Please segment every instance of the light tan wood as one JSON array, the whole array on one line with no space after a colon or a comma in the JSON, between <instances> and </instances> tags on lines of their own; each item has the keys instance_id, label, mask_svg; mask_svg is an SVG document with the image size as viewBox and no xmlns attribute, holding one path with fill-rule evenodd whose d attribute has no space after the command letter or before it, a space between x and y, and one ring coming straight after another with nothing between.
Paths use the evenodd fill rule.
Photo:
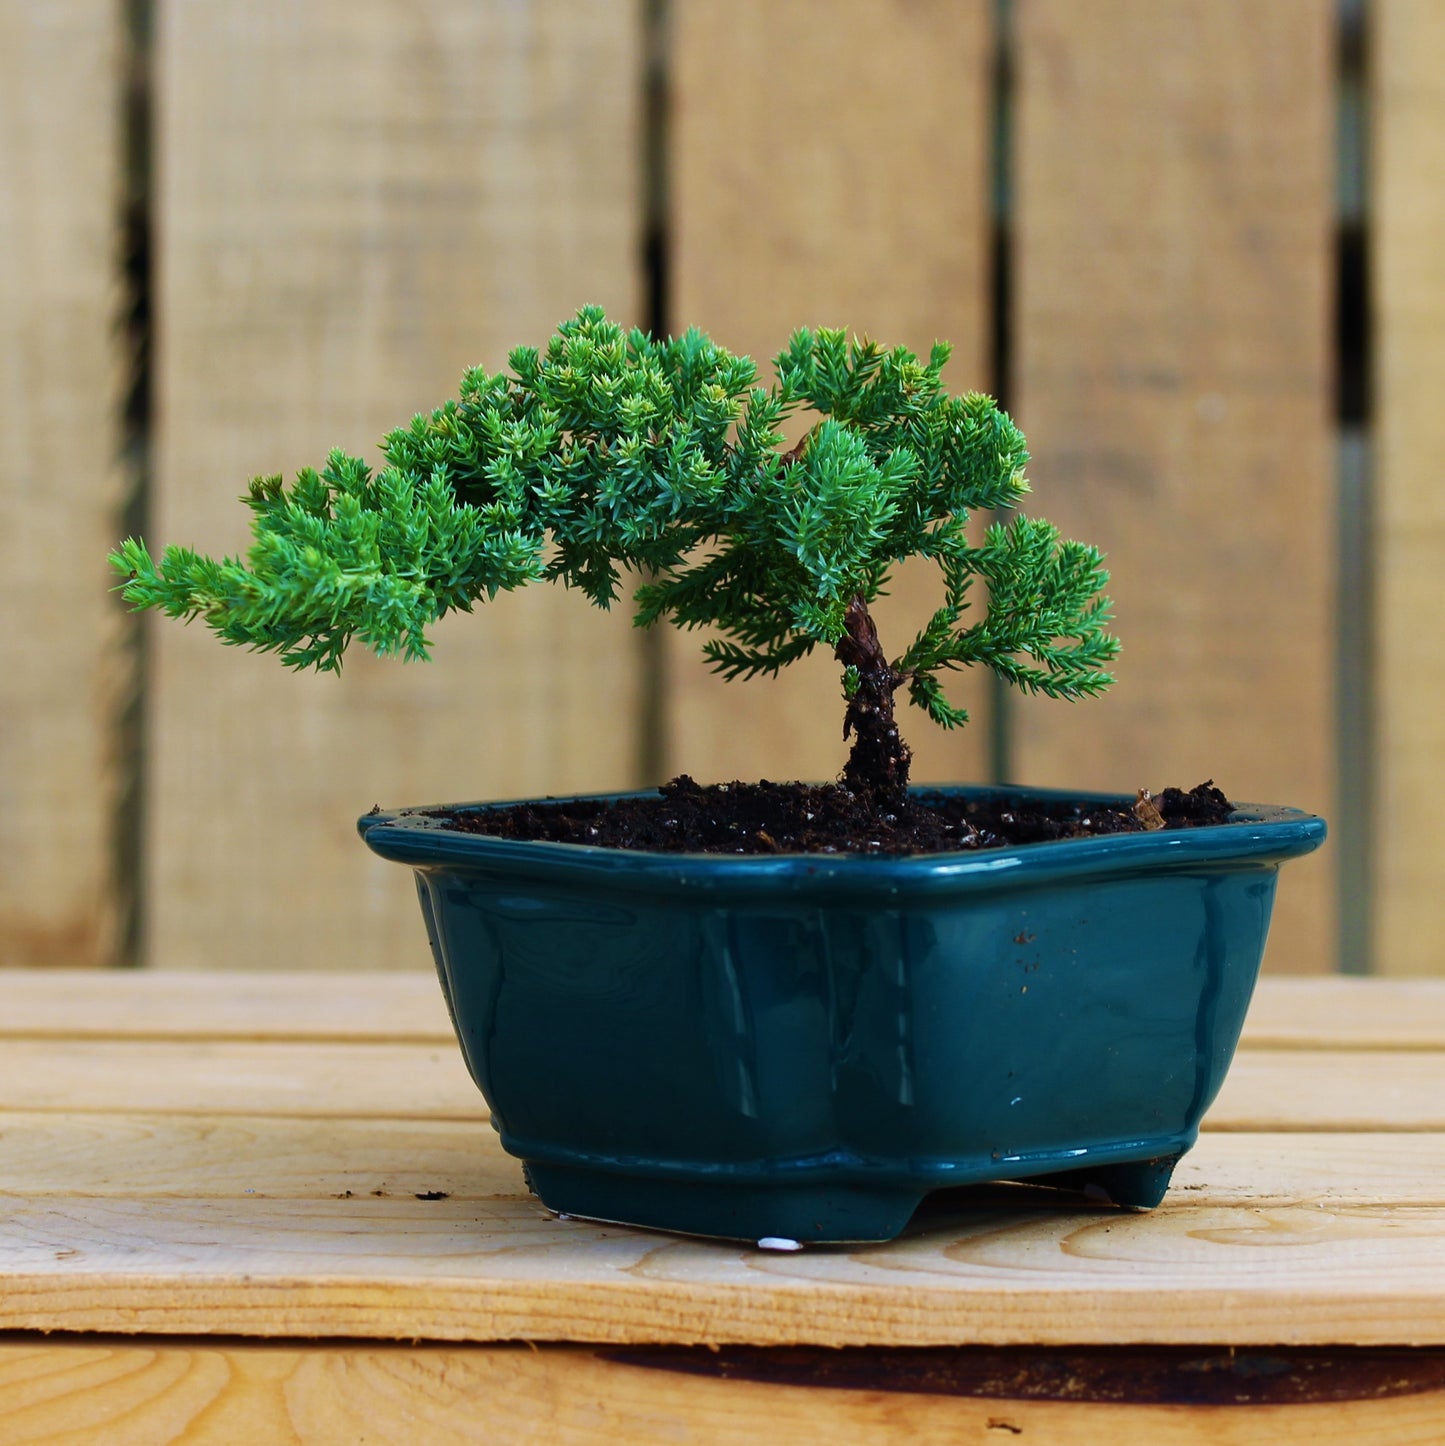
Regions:
<instances>
[{"instance_id":1,"label":"light tan wood","mask_svg":"<svg viewBox=\"0 0 1445 1446\"><path fill-rule=\"evenodd\" d=\"M256 971L243 974L160 970L106 972L86 977L84 988L57 990L49 976L32 971L0 969L0 1037L211 1039L265 1039L270 1041L357 1040L412 1042L452 1041L453 1035L436 979L419 971L295 973ZM1320 979L1274 978L1260 980L1246 1022L1241 1048L1445 1049L1445 981L1419 980Z\"/></svg>"},{"instance_id":2,"label":"light tan wood","mask_svg":"<svg viewBox=\"0 0 1445 1446\"><path fill-rule=\"evenodd\" d=\"M671 8L672 124L670 134L671 324L701 326L733 350L754 356L771 382L771 361L799 325L836 326L923 353L940 337L956 345L947 380L955 390L987 390L989 6L978 0L741 0L692 0ZM723 683L708 672L696 633L667 638L668 772L686 770L703 781L769 778L832 779L846 761L839 668L824 648L777 678ZM914 774L921 782L978 779L987 773L987 690L980 678L959 689L976 721L948 736L906 705L900 722L916 754ZM909 568L877 610L884 645L897 655L940 602L928 568Z\"/></svg>"},{"instance_id":3,"label":"light tan wood","mask_svg":"<svg viewBox=\"0 0 1445 1446\"><path fill-rule=\"evenodd\" d=\"M393 1198L406 1200L437 1193L452 1198L525 1197L520 1164L506 1155L486 1120L310 1118L262 1115L202 1116L156 1113L0 1112L4 1159L0 1161L0 1195L32 1199L40 1196L136 1198L167 1196L185 1199L300 1199ZM1404 1152L1393 1177L1410 1168L1415 1153Z\"/></svg>"},{"instance_id":4,"label":"light tan wood","mask_svg":"<svg viewBox=\"0 0 1445 1446\"><path fill-rule=\"evenodd\" d=\"M19 1110L130 1112L167 1111L208 1117L271 1114L309 1118L486 1119L486 1105L467 1075L457 1045L445 1039L427 1043L23 1038L7 1041L0 1053L0 1103ZM1219 1098L1205 1118L1205 1129L1362 1130L1445 1130L1445 1051L1361 1051L1292 1049L1240 1051Z\"/></svg>"},{"instance_id":5,"label":"light tan wood","mask_svg":"<svg viewBox=\"0 0 1445 1446\"><path fill-rule=\"evenodd\" d=\"M1443 1050L1245 1050L1206 1133L1161 1209L1139 1216L1002 1186L935 1199L903 1238L888 1245L784 1255L548 1216L480 1118L481 1106L449 1044L166 1040L10 1039L0 1054L0 1330L449 1339L910 1345L988 1343L1445 1344L1445 1176L1440 1173ZM275 982L278 1015L286 1013L286 984Z\"/></svg>"},{"instance_id":6,"label":"light tan wood","mask_svg":"<svg viewBox=\"0 0 1445 1446\"><path fill-rule=\"evenodd\" d=\"M398 6L379 0L271 0L243 7L206 0L158 11L160 430L154 540L234 552L245 545L245 513L233 500L250 475L318 463L335 444L368 455L383 431L451 395L466 364L500 367L512 345L543 342L581 303L597 301L630 322L639 309L639 11L630 0L565 0L548 6L445 0ZM625 614L603 615L557 589L537 587L443 624L430 667L382 663L358 649L342 678L287 675L272 658L223 651L208 634L168 623L155 626L150 851L151 962L201 968L427 967L407 874L370 856L354 837L353 819L376 802L394 805L625 785L632 779L641 682L638 651Z\"/></svg>"},{"instance_id":7,"label":"light tan wood","mask_svg":"<svg viewBox=\"0 0 1445 1446\"><path fill-rule=\"evenodd\" d=\"M13 841L0 874L0 963L29 966L96 965L110 960L117 948L112 836L119 774L113 734L122 690L131 684L104 556L117 540L125 482L120 462L124 356L120 272L122 8L109 0L56 0L56 4L0 6L0 337L0 427L6 440L0 454L0 650L0 808Z\"/></svg>"},{"instance_id":8,"label":"light tan wood","mask_svg":"<svg viewBox=\"0 0 1445 1446\"><path fill-rule=\"evenodd\" d=\"M9 1040L0 1051L0 1099L13 1108L46 1110L163 1111L197 1115L276 1114L312 1117L487 1119L486 1103L468 1076L457 1044L447 1041L425 1044L236 1041L62 1040Z\"/></svg>"},{"instance_id":9,"label":"light tan wood","mask_svg":"<svg viewBox=\"0 0 1445 1446\"><path fill-rule=\"evenodd\" d=\"M1251 1130L1430 1130L1445 1127L1445 1051L1331 1051L1250 1049L1237 1054L1217 1100L1205 1116L1204 1128Z\"/></svg>"},{"instance_id":10,"label":"light tan wood","mask_svg":"<svg viewBox=\"0 0 1445 1446\"><path fill-rule=\"evenodd\" d=\"M1118 788L1191 786L1210 776L1234 798L1330 811L1333 761L1333 474L1328 400L1332 173L1332 6L1327 0L1033 1L1018 6L1015 249L1016 414L1031 443L1038 512L1107 551L1123 651L1109 695L1077 706L1025 699L1013 704L1017 782ZM1267 968L1329 969L1333 944L1332 859L1327 852L1286 871Z\"/></svg>"},{"instance_id":11,"label":"light tan wood","mask_svg":"<svg viewBox=\"0 0 1445 1446\"><path fill-rule=\"evenodd\" d=\"M1399 1389L1400 1364L1381 1365L1378 1378L1394 1389L1383 1399L1369 1399L1362 1379L1354 1399L1320 1379L1316 1399L1290 1404L1198 1405L1145 1403L1158 1357L1138 1353L1116 1363L1097 1400L1078 1358L1042 1358L1036 1371L1010 1357L870 1361L811 1352L714 1358L569 1349L324 1346L309 1350L198 1341L139 1346L108 1341L54 1345L0 1344L0 1427L33 1446L227 1446L238 1441L294 1442L298 1446L414 1446L422 1431L429 1446L596 1446L600 1443L704 1442L727 1446L843 1440L863 1446L954 1446L1022 1439L1050 1446L1325 1446L1420 1446L1438 1439L1445 1403L1440 1389ZM1200 1376L1230 1372L1228 1359L1203 1354L1169 1363L1163 1385L1198 1397ZM1109 1399L1134 1361L1142 1367L1131 1400ZM1232 1377L1243 1391L1269 1403L1271 1394L1242 1367ZM928 1379L929 1393L905 1387ZM1046 1399L1017 1399L1032 1390Z\"/></svg>"},{"instance_id":12,"label":"light tan wood","mask_svg":"<svg viewBox=\"0 0 1445 1446\"><path fill-rule=\"evenodd\" d=\"M199 1117L169 1113L8 1112L0 1112L4 1148L0 1193L14 1198L215 1199L326 1200L361 1198L397 1200L424 1219L430 1199L413 1208L407 1201L436 1193L455 1199L496 1199L527 1203L520 1164L504 1153L496 1134L481 1121L298 1118L255 1115ZM1445 1207L1445 1173L1438 1168L1445 1140L1441 1133L1318 1132L1294 1134L1208 1131L1177 1168L1170 1203L1248 1208L1318 1202L1334 1206ZM1040 1195L1033 1205L1047 1209L1058 1197Z\"/></svg>"},{"instance_id":13,"label":"light tan wood","mask_svg":"<svg viewBox=\"0 0 1445 1446\"><path fill-rule=\"evenodd\" d=\"M87 977L83 988L58 991L43 973L0 969L0 1038L21 1037L146 1039L262 1039L272 1041L356 1040L425 1042L454 1040L438 981L431 971L348 972L330 969L325 972L206 972L175 970L108 971ZM414 925L423 948L426 942L419 911Z\"/></svg>"},{"instance_id":14,"label":"light tan wood","mask_svg":"<svg viewBox=\"0 0 1445 1446\"><path fill-rule=\"evenodd\" d=\"M958 1206L888 1245L781 1254L552 1217L521 1195L497 1199L217 1199L143 1198L11 1199L0 1223L0 1329L428 1339L857 1345L1000 1344L1445 1344L1445 1209L1311 1200L1259 1205L1180 1203L1134 1217L1109 1209L1042 1209L1033 1201Z\"/></svg>"},{"instance_id":15,"label":"light tan wood","mask_svg":"<svg viewBox=\"0 0 1445 1446\"><path fill-rule=\"evenodd\" d=\"M1244 1048L1445 1049L1445 980L1393 980L1385 987L1376 979L1350 978L1301 979L1275 977L1261 980L1249 1010L1241 1043Z\"/></svg>"},{"instance_id":16,"label":"light tan wood","mask_svg":"<svg viewBox=\"0 0 1445 1446\"><path fill-rule=\"evenodd\" d=\"M1445 855L1433 801L1445 777L1445 658L1438 626L1442 565L1445 561L1445 507L1440 488L1440 459L1445 450L1445 418L1435 400L1445 382L1445 257L1439 241L1445 230L1445 84L1438 61L1445 46L1445 10L1431 0L1384 0L1372 10L1372 254L1377 356L1374 391L1376 454L1373 488L1377 540L1374 669L1376 696L1374 747L1376 806L1374 822L1374 968L1382 973L1437 974L1445 971L1439 946L1444 918L1440 885Z\"/></svg>"}]
</instances>

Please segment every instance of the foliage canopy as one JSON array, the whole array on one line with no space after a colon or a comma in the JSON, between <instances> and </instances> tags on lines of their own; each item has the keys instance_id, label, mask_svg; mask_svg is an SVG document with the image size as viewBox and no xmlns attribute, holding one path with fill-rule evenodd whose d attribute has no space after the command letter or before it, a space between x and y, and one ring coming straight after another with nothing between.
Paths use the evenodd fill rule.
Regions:
<instances>
[{"instance_id":1,"label":"foliage canopy","mask_svg":"<svg viewBox=\"0 0 1445 1446\"><path fill-rule=\"evenodd\" d=\"M338 450L287 487L279 476L254 479L244 500L253 512L254 542L244 562L170 545L157 563L141 540L127 539L112 557L132 605L205 621L224 642L278 653L287 666L336 670L352 637L381 654L426 657L428 627L442 616L538 579L561 581L604 609L616 601L624 568L641 573L634 621L715 629L703 651L727 678L775 672L823 643L846 657L847 633L907 557L934 560L942 583L939 607L891 667L893 689L906 682L911 700L946 728L968 717L944 696L939 674L977 662L1023 689L1066 699L1096 693L1112 681L1104 667L1115 653L1100 552L1024 515L991 525L977 545L966 534L971 513L1011 511L1027 491L1025 439L1010 418L983 394L947 395L940 377L950 349L938 343L926 360L830 329L798 330L775 362L775 382L762 386L753 360L731 354L696 329L666 341L621 328L590 306L561 326L544 351L520 346L509 355L510 372L467 371L456 398L385 437L381 469ZM807 408L818 418L800 445L786 448L782 423ZM982 611L965 623L977 580L987 589ZM844 691L856 693L859 668L848 663Z\"/></svg>"}]
</instances>

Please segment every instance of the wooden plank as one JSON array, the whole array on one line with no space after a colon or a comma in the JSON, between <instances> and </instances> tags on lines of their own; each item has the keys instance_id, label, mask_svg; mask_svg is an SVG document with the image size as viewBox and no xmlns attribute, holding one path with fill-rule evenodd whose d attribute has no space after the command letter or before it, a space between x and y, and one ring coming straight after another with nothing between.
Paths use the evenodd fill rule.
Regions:
<instances>
[{"instance_id":1,"label":"wooden plank","mask_svg":"<svg viewBox=\"0 0 1445 1446\"><path fill-rule=\"evenodd\" d=\"M459 1049L452 1043L335 1042L21 1038L8 1041L0 1055L0 1103L11 1109L120 1112L162 1112L204 1116L273 1114L312 1118L485 1119L486 1105L465 1072ZM1240 1053L1204 1125L1208 1129L1431 1131L1445 1129L1445 1051L1290 1050L1251 1049Z\"/></svg>"},{"instance_id":2,"label":"wooden plank","mask_svg":"<svg viewBox=\"0 0 1445 1446\"><path fill-rule=\"evenodd\" d=\"M28 967L109 963L116 949L116 902L111 851L119 776L112 732L129 676L104 556L116 540L124 497L121 439L124 351L120 338L121 93L124 56L122 7L113 0L59 0L53 5L0 7L0 301L0 424L6 439L0 466L0 684L0 810L24 846L9 850L0 879L0 962Z\"/></svg>"},{"instance_id":3,"label":"wooden plank","mask_svg":"<svg viewBox=\"0 0 1445 1446\"><path fill-rule=\"evenodd\" d=\"M956 345L948 377L955 390L987 389L989 8L982 0L796 0L782 7L764 0L700 0L673 8L669 196L673 327L701 326L730 348L756 357L771 380L771 361L797 326L840 326L923 353L939 337ZM704 780L835 777L845 760L839 669L823 649L778 679L725 684L706 671L696 633L666 639L667 773L685 770ZM947 736L910 708L902 720L919 780L952 781L986 776L987 690L973 679L966 698L976 723ZM908 569L877 612L885 646L899 654L939 601L928 569ZM900 103L899 77L906 77L906 103Z\"/></svg>"},{"instance_id":4,"label":"wooden plank","mask_svg":"<svg viewBox=\"0 0 1445 1446\"><path fill-rule=\"evenodd\" d=\"M496 1134L479 1122L103 1113L0 1111L4 1150L0 1194L14 1198L65 1197L322 1200L351 1198L527 1199L519 1163L504 1154ZM1177 1168L1169 1206L1231 1205L1246 1209L1315 1201L1337 1206L1445 1207L1445 1175L1438 1168L1445 1140L1440 1133L1253 1133L1208 1132ZM1036 1191L1032 1209L1058 1209L1065 1197ZM972 1196L975 1206L998 1203L995 1190L980 1190Z\"/></svg>"},{"instance_id":5,"label":"wooden plank","mask_svg":"<svg viewBox=\"0 0 1445 1446\"><path fill-rule=\"evenodd\" d=\"M1445 555L1445 507L1439 488L1439 459L1445 446L1445 420L1434 400L1445 383L1445 259L1439 242L1445 223L1445 157L1439 140L1445 123L1445 81L1436 62L1445 44L1445 11L1429 0L1383 0L1371 13L1372 256L1377 358L1374 390L1376 459L1373 483L1377 548L1374 650L1376 807L1373 834L1373 967L1382 973L1440 974L1445 967L1438 945L1443 917L1439 884L1445 853L1432 805L1445 755L1445 650L1436 627L1442 559Z\"/></svg>"},{"instance_id":6,"label":"wooden plank","mask_svg":"<svg viewBox=\"0 0 1445 1446\"><path fill-rule=\"evenodd\" d=\"M1111 694L1076 708L1030 699L1013 704L1015 774L1028 783L1132 789L1215 780L1233 797L1330 811L1333 761L1333 516L1330 385L1333 6L1326 0L1032 1L1018 6L1015 249L1016 410L1032 445L1038 511L1107 552L1123 650ZM1333 956L1330 856L1289 867L1266 967L1327 971Z\"/></svg>"},{"instance_id":7,"label":"wooden plank","mask_svg":"<svg viewBox=\"0 0 1445 1446\"><path fill-rule=\"evenodd\" d=\"M361 1040L426 1043L452 1040L452 1030L436 980L419 971L297 973L154 970L103 973L88 979L83 993L58 989L53 979L33 971L0 969L0 1037L206 1039L249 1039L274 1041ZM1264 978L1256 990L1241 1042L1241 1048L1445 1049L1445 980L1369 980L1337 977L1324 979Z\"/></svg>"},{"instance_id":8,"label":"wooden plank","mask_svg":"<svg viewBox=\"0 0 1445 1446\"><path fill-rule=\"evenodd\" d=\"M1250 1008L1241 1042L1243 1048L1445 1049L1445 980L1380 980L1337 977L1325 979L1266 978L1261 980Z\"/></svg>"},{"instance_id":9,"label":"wooden plank","mask_svg":"<svg viewBox=\"0 0 1445 1446\"><path fill-rule=\"evenodd\" d=\"M0 1329L428 1339L857 1345L1006 1344L1445 1344L1445 1208L1361 1206L1317 1200L1253 1207L1183 1204L1136 1216L1099 1208L1062 1211L999 1203L932 1215L909 1235L882 1246L778 1253L549 1217L525 1199L196 1200L191 1199L11 1199L0 1221Z\"/></svg>"},{"instance_id":10,"label":"wooden plank","mask_svg":"<svg viewBox=\"0 0 1445 1446\"><path fill-rule=\"evenodd\" d=\"M33 971L0 969L0 1037L295 1040L362 1040L421 1043L452 1040L453 1033L436 980L419 971L297 973L154 970L105 973L89 979L82 994L58 990L53 980ZM1241 1040L1241 1048L1445 1049L1445 980L1302 979L1277 977L1260 980Z\"/></svg>"},{"instance_id":11,"label":"wooden plank","mask_svg":"<svg viewBox=\"0 0 1445 1446\"><path fill-rule=\"evenodd\" d=\"M486 1120L485 1101L468 1076L457 1045L446 1042L422 1045L358 1042L263 1043L222 1041L81 1041L11 1040L0 1054L0 1099L9 1107L27 1110L157 1112L194 1115L275 1114L314 1118L335 1117Z\"/></svg>"},{"instance_id":12,"label":"wooden plank","mask_svg":"<svg viewBox=\"0 0 1445 1446\"><path fill-rule=\"evenodd\" d=\"M451 0L397 6L382 0L269 0L240 9L218 0L158 7L160 438L154 540L232 552L244 545L245 517L233 498L248 476L318 462L334 444L363 452L388 427L452 394L466 364L500 367L513 344L543 342L580 303L597 301L628 321L639 309L639 15L633 0L566 0L546 6ZM409 879L358 844L351 822L368 807L626 785L632 778L641 670L627 617L601 615L560 590L536 588L441 627L429 670L355 656L342 679L288 676L272 659L222 652L210 636L169 623L155 627L150 853L151 962L199 967L426 967Z\"/></svg>"},{"instance_id":13,"label":"wooden plank","mask_svg":"<svg viewBox=\"0 0 1445 1446\"><path fill-rule=\"evenodd\" d=\"M454 1037L438 982L430 971L340 972L198 972L179 970L108 971L87 979L83 993L58 989L52 979L33 971L0 971L0 1038L228 1039L232 1040L450 1042Z\"/></svg>"},{"instance_id":14,"label":"wooden plank","mask_svg":"<svg viewBox=\"0 0 1445 1446\"><path fill-rule=\"evenodd\" d=\"M1430 1130L1445 1127L1445 1052L1330 1051L1250 1049L1237 1055L1219 1096L1205 1117L1204 1129L1257 1130Z\"/></svg>"},{"instance_id":15,"label":"wooden plank","mask_svg":"<svg viewBox=\"0 0 1445 1446\"><path fill-rule=\"evenodd\" d=\"M141 1198L160 1196L231 1199L456 1198L526 1197L519 1163L504 1154L494 1132L482 1121L369 1119L153 1114L110 1114L67 1112L0 1112L3 1160L0 1164L0 1195L33 1199L41 1196Z\"/></svg>"},{"instance_id":16,"label":"wooden plank","mask_svg":"<svg viewBox=\"0 0 1445 1446\"><path fill-rule=\"evenodd\" d=\"M429 1446L534 1443L562 1446L702 1440L722 1446L845 1440L858 1446L942 1446L1020 1437L1079 1446L1351 1446L1412 1446L1433 1439L1445 1413L1438 1355L1345 1351L1256 1361L1200 1352L1037 1352L599 1351L582 1348L325 1346L303 1350L228 1342L16 1342L0 1343L0 1427L18 1441L94 1446L126 1442L288 1441L300 1446L411 1446L422 1428Z\"/></svg>"}]
</instances>

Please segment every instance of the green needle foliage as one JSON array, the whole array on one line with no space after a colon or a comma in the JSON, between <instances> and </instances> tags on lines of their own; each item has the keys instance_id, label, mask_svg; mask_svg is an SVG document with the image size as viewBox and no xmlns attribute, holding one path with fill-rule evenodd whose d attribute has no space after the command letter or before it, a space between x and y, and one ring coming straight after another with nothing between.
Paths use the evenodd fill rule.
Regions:
<instances>
[{"instance_id":1,"label":"green needle foliage","mask_svg":"<svg viewBox=\"0 0 1445 1446\"><path fill-rule=\"evenodd\" d=\"M635 592L636 623L715 629L703 651L727 678L773 673L822 644L848 659L847 641L899 562L918 555L935 561L942 581L939 609L888 670L886 693L906 682L910 699L946 728L968 717L943 695L941 674L978 663L1023 689L1069 699L1096 693L1112 681L1104 666L1115 654L1100 552L1025 516L991 526L978 546L965 535L970 513L1011 510L1027 491L1023 434L985 395L948 396L939 377L949 349L937 344L926 360L831 330L798 330L775 362L776 381L761 386L753 360L731 354L694 329L667 341L620 328L591 306L563 325L544 351L515 349L507 373L466 372L457 398L386 436L380 470L338 450L287 488L279 476L254 479L244 500L253 512L254 542L246 558L214 559L171 545L157 562L139 539L126 540L112 557L129 603L188 620L199 616L224 642L277 653L287 666L337 671L352 637L382 655L427 656L429 627L447 613L537 580L561 581L604 609L616 601L624 569L648 578ZM802 444L787 449L780 426L803 408L818 415ZM844 691L855 700L869 670L848 662ZM976 579L987 596L968 622Z\"/></svg>"}]
</instances>

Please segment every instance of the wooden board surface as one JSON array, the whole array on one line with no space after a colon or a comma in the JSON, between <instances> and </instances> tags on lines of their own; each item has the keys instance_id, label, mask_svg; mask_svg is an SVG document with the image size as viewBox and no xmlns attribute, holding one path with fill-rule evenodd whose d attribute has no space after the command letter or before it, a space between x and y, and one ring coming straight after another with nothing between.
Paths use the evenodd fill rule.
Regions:
<instances>
[{"instance_id":1,"label":"wooden board surface","mask_svg":"<svg viewBox=\"0 0 1445 1446\"><path fill-rule=\"evenodd\" d=\"M42 6L11 4L0 7L0 348L0 615L0 806L19 847L8 849L0 880L0 964L55 966L109 963L117 947L112 841L119 773L115 736L122 691L132 685L104 557L117 538L124 495L120 415L124 386L121 277L123 14L112 0L59 0Z\"/></svg>"},{"instance_id":2,"label":"wooden board surface","mask_svg":"<svg viewBox=\"0 0 1445 1446\"><path fill-rule=\"evenodd\" d=\"M716 1446L805 1445L836 1439L858 1446L953 1446L1021 1439L1053 1446L1417 1446L1434 1441L1445 1411L1439 1356L1340 1352L1234 1358L1224 1352L810 1351L603 1351L561 1347L417 1348L332 1344L306 1350L197 1340L145 1346L106 1340L57 1344L0 1343L0 1430L33 1446L215 1446L236 1442L292 1442L299 1446L415 1446L421 1429L429 1446L588 1446L706 1441Z\"/></svg>"},{"instance_id":3,"label":"wooden board surface","mask_svg":"<svg viewBox=\"0 0 1445 1446\"><path fill-rule=\"evenodd\" d=\"M453 1031L434 971L417 969L355 973L336 968L320 972L249 971L245 974L179 970L103 971L87 977L83 989L57 991L47 976L39 971L0 970L0 1037L163 1039L367 1040L397 1042L453 1041ZM419 910L415 929L423 949L425 942Z\"/></svg>"},{"instance_id":4,"label":"wooden board surface","mask_svg":"<svg viewBox=\"0 0 1445 1446\"><path fill-rule=\"evenodd\" d=\"M150 1199L231 1201L233 1210L263 1201L385 1200L425 1222L434 1195L455 1200L509 1201L521 1215L541 1208L527 1200L519 1163L504 1153L494 1132L481 1120L298 1117L252 1114L201 1117L164 1112L32 1111L9 1108L0 1112L4 1141L0 1196L28 1199ZM1178 1166L1173 1187L1180 1203L1258 1207L1325 1203L1347 1207L1445 1207L1445 1173L1439 1169L1445 1132L1320 1131L1283 1136L1275 1132L1209 1131ZM996 1203L997 1191L979 1190L974 1199Z\"/></svg>"},{"instance_id":5,"label":"wooden board surface","mask_svg":"<svg viewBox=\"0 0 1445 1446\"><path fill-rule=\"evenodd\" d=\"M319 463L333 445L369 456L383 431L453 394L465 365L502 366L512 345L543 342L580 304L597 301L627 322L639 313L639 13L630 0L564 0L548 5L442 0L399 6L380 0L270 0L244 6L207 0L158 7L159 457L153 540L234 552L246 544L246 515L234 500L249 476ZM358 649L342 678L287 675L274 659L224 650L208 634L167 622L154 627L149 852L150 961L207 968L426 968L410 879L359 846L352 821L371 807L626 785L633 779L640 682L637 648L625 615L603 616L560 590L538 587L443 624L431 666L381 663Z\"/></svg>"},{"instance_id":6,"label":"wooden board surface","mask_svg":"<svg viewBox=\"0 0 1445 1446\"><path fill-rule=\"evenodd\" d=\"M779 1344L1445 1344L1439 1301L1445 1286L1445 1206L1354 1205L1323 1199L1252 1205L1187 1197L1144 1215L996 1200L940 1207L893 1243L785 1254L550 1217L520 1193L503 1199L332 1199L36 1198L9 1201L0 1228L0 1329L436 1339Z\"/></svg>"},{"instance_id":7,"label":"wooden board surface","mask_svg":"<svg viewBox=\"0 0 1445 1446\"><path fill-rule=\"evenodd\" d=\"M1333 8L1326 0L1030 1L1017 7L1017 129L1014 143L1015 413L1031 442L1037 511L1107 551L1123 651L1112 692L1078 707L1030 699L1014 703L1014 772L1019 782L1128 789L1215 780L1233 797L1331 811L1334 503L1328 410L1330 365ZM1282 887L1268 968L1328 969L1332 946L1331 856L1291 866Z\"/></svg>"},{"instance_id":8,"label":"wooden board surface","mask_svg":"<svg viewBox=\"0 0 1445 1446\"><path fill-rule=\"evenodd\" d=\"M10 1036L0 1056L0 1330L448 1340L907 1346L993 1344L1445 1345L1445 1173L1445 1047L1342 1048L1340 1022L1354 1013L1376 1032L1421 999L1421 986L1362 982L1338 988L1287 980L1274 991L1335 1047L1242 1050L1198 1147L1183 1161L1165 1205L1139 1216L1017 1186L982 1187L933 1197L898 1242L787 1255L552 1217L525 1191L518 1163L504 1155L450 1042L385 1039L381 980L348 1039L206 1038L206 1019L226 1016L225 975L215 975L209 1004L194 994L182 1037ZM286 981L268 980L277 1018L295 1018ZM304 1001L315 980L299 980L294 997Z\"/></svg>"},{"instance_id":9,"label":"wooden board surface","mask_svg":"<svg viewBox=\"0 0 1445 1446\"><path fill-rule=\"evenodd\" d=\"M1390 989L1380 990L1373 980L1341 977L1312 979L1267 977L1260 981L1247 1015L1242 1046L1280 1048L1445 1049L1445 980L1393 980Z\"/></svg>"},{"instance_id":10,"label":"wooden board surface","mask_svg":"<svg viewBox=\"0 0 1445 1446\"><path fill-rule=\"evenodd\" d=\"M110 971L87 976L83 989L58 989L46 974L34 971L0 969L0 1038L324 1041L451 1042L453 1033L435 977L422 971L294 973L255 971L243 975L176 970ZM1246 1021L1241 1047L1370 1050L1445 1049L1445 980L1394 980L1386 990L1367 979L1336 977L1324 979L1266 978L1259 982Z\"/></svg>"},{"instance_id":11,"label":"wooden board surface","mask_svg":"<svg viewBox=\"0 0 1445 1446\"><path fill-rule=\"evenodd\" d=\"M1374 394L1377 447L1374 476L1377 596L1373 664L1377 692L1372 756L1376 767L1373 871L1374 967L1381 973L1439 974L1445 851L1433 804L1445 774L1445 646L1439 626L1442 566L1445 562L1445 498L1440 485L1440 458L1445 452L1445 414L1435 401L1445 383L1445 195L1445 82L1438 59L1445 50L1445 9L1433 0L1388 0L1371 10L1373 73L1371 107L1373 228L1371 234L1377 357Z\"/></svg>"},{"instance_id":12,"label":"wooden board surface","mask_svg":"<svg viewBox=\"0 0 1445 1446\"><path fill-rule=\"evenodd\" d=\"M946 378L954 390L987 390L989 6L980 0L752 0L692 0L671 8L670 326L701 326L730 348L756 357L771 381L771 361L797 326L836 326L923 353L940 337L956 345ZM778 679L725 684L706 671L697 633L667 637L667 773L684 770L704 781L767 778L832 779L845 762L840 669L823 648ZM965 698L976 722L948 736L906 705L901 724L916 753L916 779L958 782L987 776L987 688L972 678ZM884 646L899 655L938 603L936 573L907 568L877 612Z\"/></svg>"},{"instance_id":13,"label":"wooden board surface","mask_svg":"<svg viewBox=\"0 0 1445 1446\"><path fill-rule=\"evenodd\" d=\"M255 1114L319 1118L372 1117L394 1119L485 1120L486 1108L453 1043L210 1041L16 1039L0 1051L0 1101L23 1110L130 1112L164 1111L207 1118ZM1219 1097L1205 1118L1206 1130L1445 1130L1445 1051L1315 1051L1293 1048L1241 1050Z\"/></svg>"}]
</instances>

